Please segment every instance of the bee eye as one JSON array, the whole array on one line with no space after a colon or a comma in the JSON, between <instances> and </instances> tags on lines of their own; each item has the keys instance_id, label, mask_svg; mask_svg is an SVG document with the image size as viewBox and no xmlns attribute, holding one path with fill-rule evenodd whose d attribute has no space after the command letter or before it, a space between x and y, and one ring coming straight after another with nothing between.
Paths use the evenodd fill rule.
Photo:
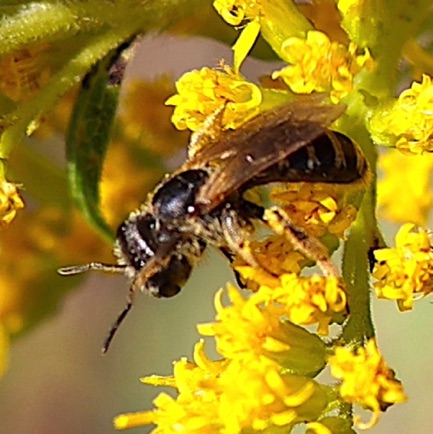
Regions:
<instances>
[{"instance_id":1,"label":"bee eye","mask_svg":"<svg viewBox=\"0 0 433 434\"><path fill-rule=\"evenodd\" d=\"M150 228L155 227L155 219L151 214L147 213L136 217L121 224L117 232L117 245L121 252L127 265L133 266L136 270L140 270L156 252L160 242L157 236L159 234Z\"/></svg>"},{"instance_id":2,"label":"bee eye","mask_svg":"<svg viewBox=\"0 0 433 434\"><path fill-rule=\"evenodd\" d=\"M138 233L143 240L145 240L151 244L155 244L156 248L156 241L152 234L156 227L156 219L150 214L144 214L146 215L138 217L135 223Z\"/></svg>"},{"instance_id":3,"label":"bee eye","mask_svg":"<svg viewBox=\"0 0 433 434\"><path fill-rule=\"evenodd\" d=\"M172 256L169 263L166 268L163 269L151 277L148 281L146 287L153 296L165 298L172 297L180 291L188 279L191 273L192 265L185 256Z\"/></svg>"}]
</instances>

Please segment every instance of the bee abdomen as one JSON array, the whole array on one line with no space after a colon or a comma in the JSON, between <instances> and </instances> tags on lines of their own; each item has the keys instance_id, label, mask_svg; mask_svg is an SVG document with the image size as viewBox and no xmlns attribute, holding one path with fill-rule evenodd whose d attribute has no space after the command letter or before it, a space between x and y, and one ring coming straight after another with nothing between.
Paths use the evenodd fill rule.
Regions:
<instances>
[{"instance_id":1,"label":"bee abdomen","mask_svg":"<svg viewBox=\"0 0 433 434\"><path fill-rule=\"evenodd\" d=\"M357 144L341 133L330 131L326 131L308 144L289 155L284 159L273 165L261 174L253 178L247 188L272 182L300 182L323 183L349 184L362 179L368 170L368 164Z\"/></svg>"}]
</instances>

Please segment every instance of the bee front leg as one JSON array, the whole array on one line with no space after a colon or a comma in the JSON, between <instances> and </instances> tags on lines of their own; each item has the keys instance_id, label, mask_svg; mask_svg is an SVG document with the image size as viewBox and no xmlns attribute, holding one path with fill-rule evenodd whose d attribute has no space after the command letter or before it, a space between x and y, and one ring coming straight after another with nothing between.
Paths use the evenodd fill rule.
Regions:
<instances>
[{"instance_id":1,"label":"bee front leg","mask_svg":"<svg viewBox=\"0 0 433 434\"><path fill-rule=\"evenodd\" d=\"M260 267L249 247L247 239L248 240L250 233L250 229L244 222L240 220L236 212L230 208L223 211L221 219L221 226L224 238L227 245L228 251L233 252L233 254L238 255L249 265L253 267ZM226 253L227 249L225 249Z\"/></svg>"},{"instance_id":2,"label":"bee front leg","mask_svg":"<svg viewBox=\"0 0 433 434\"><path fill-rule=\"evenodd\" d=\"M294 247L309 258L315 261L325 275L330 276L339 277L339 273L336 267L330 258L326 247L317 239L308 235L304 230L294 225L287 213L278 207L273 207L265 211L263 219L272 230L276 233L284 236L292 243Z\"/></svg>"}]
</instances>

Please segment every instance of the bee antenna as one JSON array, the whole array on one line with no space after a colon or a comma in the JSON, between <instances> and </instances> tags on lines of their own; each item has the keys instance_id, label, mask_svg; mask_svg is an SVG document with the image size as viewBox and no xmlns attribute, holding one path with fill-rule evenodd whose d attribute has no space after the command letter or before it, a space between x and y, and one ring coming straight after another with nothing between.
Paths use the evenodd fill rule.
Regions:
<instances>
[{"instance_id":1,"label":"bee antenna","mask_svg":"<svg viewBox=\"0 0 433 434\"><path fill-rule=\"evenodd\" d=\"M117 319L113 325L112 326L106 338L102 347L102 354L106 354L115 335L118 329L128 313L131 309L133 305L133 304L132 300L129 300L126 305L122 312L119 315Z\"/></svg>"},{"instance_id":2,"label":"bee antenna","mask_svg":"<svg viewBox=\"0 0 433 434\"><path fill-rule=\"evenodd\" d=\"M124 273L126 265L113 264L97 263L93 262L87 264L62 267L57 270L60 275L67 276L79 274L89 271L94 270L113 273Z\"/></svg>"},{"instance_id":3,"label":"bee antenna","mask_svg":"<svg viewBox=\"0 0 433 434\"><path fill-rule=\"evenodd\" d=\"M125 307L121 312L114 323L111 327L102 347L102 354L106 354L116 333L118 329L129 312L131 310L134 303L134 298L135 294L138 289L136 280L134 281L130 287L127 297L127 303Z\"/></svg>"}]
</instances>

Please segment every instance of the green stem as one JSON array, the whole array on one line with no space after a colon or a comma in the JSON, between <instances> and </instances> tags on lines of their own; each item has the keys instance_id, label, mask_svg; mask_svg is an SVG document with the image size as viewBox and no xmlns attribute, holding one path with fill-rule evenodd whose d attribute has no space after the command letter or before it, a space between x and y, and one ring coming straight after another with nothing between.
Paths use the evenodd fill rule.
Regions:
<instances>
[{"instance_id":1,"label":"green stem","mask_svg":"<svg viewBox=\"0 0 433 434\"><path fill-rule=\"evenodd\" d=\"M346 324L344 325L342 337L345 343L354 343L361 344L367 339L374 336L374 329L371 315L370 306L369 265L368 254L371 244L371 217L374 213L374 208L371 191L370 189L365 195L356 221L352 226L348 239L346 240L343 258L343 275L348 293L348 302L350 309L350 316Z\"/></svg>"},{"instance_id":2,"label":"green stem","mask_svg":"<svg viewBox=\"0 0 433 434\"><path fill-rule=\"evenodd\" d=\"M77 34L80 30L84 31L89 27L96 24L95 21L87 20L81 20L69 5L58 2L41 2L39 5L35 4L22 6L16 13L9 15L5 15L0 22L0 55L8 53L21 48L36 41L48 41L54 39L58 39L59 35L63 38Z\"/></svg>"},{"instance_id":3,"label":"green stem","mask_svg":"<svg viewBox=\"0 0 433 434\"><path fill-rule=\"evenodd\" d=\"M377 149L370 139L367 131L362 123L358 122L351 123L347 116L343 121L344 130L356 141L361 144L364 155L368 161L371 179L363 194L357 218L352 226L344 246L343 263L343 277L347 288L350 316L343 328L342 340L346 343L364 344L365 340L374 336L374 328L370 308L370 287L369 283L370 269L369 254L373 248L377 246L378 241L381 237L376 218L376 193Z\"/></svg>"}]
</instances>

